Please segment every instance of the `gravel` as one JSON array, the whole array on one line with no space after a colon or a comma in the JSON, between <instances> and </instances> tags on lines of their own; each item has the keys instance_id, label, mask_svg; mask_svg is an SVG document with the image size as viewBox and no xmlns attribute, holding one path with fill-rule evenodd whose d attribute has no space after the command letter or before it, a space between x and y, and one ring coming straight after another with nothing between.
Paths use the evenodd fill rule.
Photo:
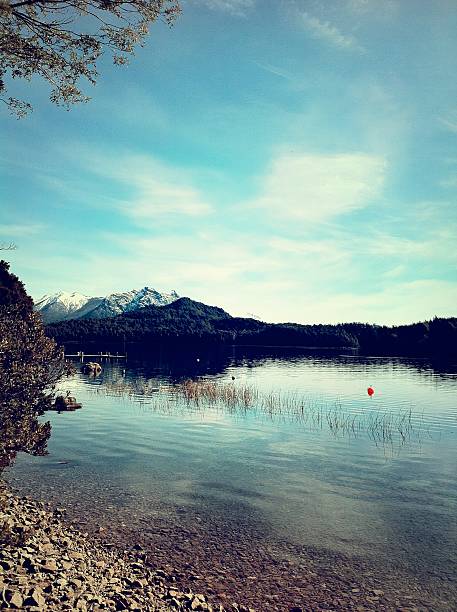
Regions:
<instances>
[{"instance_id":1,"label":"gravel","mask_svg":"<svg viewBox=\"0 0 457 612\"><path fill-rule=\"evenodd\" d=\"M166 584L163 573L154 571L142 558L141 546L121 554L110 546L74 528L64 521L64 510L59 508L51 511L45 504L27 497L16 496L4 483L0 483L0 608L4 609L97 611L106 610L160 611L165 610L199 610L203 611L224 610L221 606L215 608L209 604L204 594L179 590ZM241 612L249 612L249 608L234 603L232 609Z\"/></svg>"}]
</instances>

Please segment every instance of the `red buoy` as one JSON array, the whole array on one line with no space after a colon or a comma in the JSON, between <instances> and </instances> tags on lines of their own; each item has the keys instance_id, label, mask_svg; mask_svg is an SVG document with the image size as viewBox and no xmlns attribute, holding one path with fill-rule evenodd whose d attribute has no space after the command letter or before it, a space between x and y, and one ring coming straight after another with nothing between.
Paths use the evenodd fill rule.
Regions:
<instances>
[{"instance_id":1,"label":"red buoy","mask_svg":"<svg viewBox=\"0 0 457 612\"><path fill-rule=\"evenodd\" d=\"M367 390L368 395L371 397L374 395L375 391L373 387L371 386L369 386Z\"/></svg>"}]
</instances>

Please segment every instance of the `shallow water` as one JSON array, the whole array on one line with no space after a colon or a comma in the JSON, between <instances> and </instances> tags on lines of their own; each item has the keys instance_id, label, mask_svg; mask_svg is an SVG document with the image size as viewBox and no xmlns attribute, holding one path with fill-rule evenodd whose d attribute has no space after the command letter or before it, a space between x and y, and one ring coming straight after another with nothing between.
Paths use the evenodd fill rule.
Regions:
<instances>
[{"instance_id":1,"label":"shallow water","mask_svg":"<svg viewBox=\"0 0 457 612\"><path fill-rule=\"evenodd\" d=\"M140 530L145 521L163 514L216 524L222 533L236 524L240 541L254 530L261 539L334 552L369 560L400 570L406 574L455 588L457 556L457 365L436 366L424 360L327 355L284 354L255 350L248 354L237 351L215 355L184 354L178 359L161 355L148 361L104 365L102 374L97 379L78 373L65 385L84 407L74 413L48 413L53 427L48 456L40 458L21 456L8 477L25 490L56 498L112 520L118 510ZM170 385L191 376L241 386L249 383L263 396L281 391L282 408L269 413L254 404L245 410L210 404L189 405L170 396ZM285 397L305 398L307 409L301 415L284 408ZM341 419L357 424L351 428L332 428L326 415L332 411ZM391 423L383 433L373 424ZM366 391L371 384L376 394L370 399Z\"/></svg>"}]
</instances>

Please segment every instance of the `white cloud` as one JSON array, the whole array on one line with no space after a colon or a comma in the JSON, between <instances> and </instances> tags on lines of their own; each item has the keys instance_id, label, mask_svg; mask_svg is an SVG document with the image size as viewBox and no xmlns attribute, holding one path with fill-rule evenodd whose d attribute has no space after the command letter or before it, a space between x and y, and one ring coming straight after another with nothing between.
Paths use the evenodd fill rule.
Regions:
<instances>
[{"instance_id":1,"label":"white cloud","mask_svg":"<svg viewBox=\"0 0 457 612\"><path fill-rule=\"evenodd\" d=\"M334 25L327 21L323 21L305 11L298 14L300 21L304 27L313 37L324 41L341 49L356 50L363 50L352 35L344 34Z\"/></svg>"},{"instance_id":2,"label":"white cloud","mask_svg":"<svg viewBox=\"0 0 457 612\"><path fill-rule=\"evenodd\" d=\"M263 70L269 73L282 78L289 81L293 81L294 77L289 73L283 69L276 66L272 64L266 62L262 62L254 61L254 64Z\"/></svg>"},{"instance_id":3,"label":"white cloud","mask_svg":"<svg viewBox=\"0 0 457 612\"><path fill-rule=\"evenodd\" d=\"M386 163L383 158L365 154L342 154L338 155L284 155L274 160L268 174L264 177L260 196L247 205L264 209L276 216L301 219L310 222L324 221L336 216L364 207L379 195L383 186Z\"/></svg>"},{"instance_id":4,"label":"white cloud","mask_svg":"<svg viewBox=\"0 0 457 612\"><path fill-rule=\"evenodd\" d=\"M155 219L159 216L179 215L194 216L199 216L207 214L211 211L211 206L203 200L198 191L190 186L173 184L161 181L152 177L140 177L136 176L132 184L137 194L130 200L124 202L119 207L122 212L133 219L140 222Z\"/></svg>"},{"instance_id":5,"label":"white cloud","mask_svg":"<svg viewBox=\"0 0 457 612\"><path fill-rule=\"evenodd\" d=\"M375 292L368 291L364 294L336 294L327 300L318 301L312 313L316 320L333 322L342 321L349 321L374 322L382 324L401 324L430 319L434 316L450 317L456 315L457 293L457 283L430 279L399 283L390 283L385 289Z\"/></svg>"},{"instance_id":6,"label":"white cloud","mask_svg":"<svg viewBox=\"0 0 457 612\"><path fill-rule=\"evenodd\" d=\"M347 8L353 13L357 15L372 15L373 13L377 16L385 16L389 17L395 14L399 7L397 0L347 0Z\"/></svg>"},{"instance_id":7,"label":"white cloud","mask_svg":"<svg viewBox=\"0 0 457 612\"><path fill-rule=\"evenodd\" d=\"M123 197L115 198L103 196L100 200L101 205L105 203L111 208L115 208L122 213L141 225L155 222L158 218L178 216L196 217L209 214L212 210L211 206L197 188L192 185L192 174L179 168L168 166L149 156L129 153L121 154L115 157L98 152L94 153L83 147L79 148L74 147L86 170L96 176L110 179L114 184L118 184L122 187Z\"/></svg>"},{"instance_id":8,"label":"white cloud","mask_svg":"<svg viewBox=\"0 0 457 612\"><path fill-rule=\"evenodd\" d=\"M400 277L406 273L407 269L405 265L400 264L393 267L388 270L382 274L383 278L388 279L392 279Z\"/></svg>"},{"instance_id":9,"label":"white cloud","mask_svg":"<svg viewBox=\"0 0 457 612\"><path fill-rule=\"evenodd\" d=\"M255 0L203 0L203 4L205 4L209 9L218 11L222 11L230 14L234 16L244 17L248 11L252 9L255 5Z\"/></svg>"},{"instance_id":10,"label":"white cloud","mask_svg":"<svg viewBox=\"0 0 457 612\"><path fill-rule=\"evenodd\" d=\"M386 258L401 257L405 258L418 257L423 257L431 254L436 246L434 241L427 242L418 239L414 240L405 237L397 236L393 236L386 233L373 231L368 239L360 240L361 253Z\"/></svg>"},{"instance_id":11,"label":"white cloud","mask_svg":"<svg viewBox=\"0 0 457 612\"><path fill-rule=\"evenodd\" d=\"M134 219L144 221L165 215L178 215L197 216L209 214L211 207L197 189L190 184L188 175L178 168L170 168L150 157L137 155L126 155L106 165L104 170L113 180L121 182L131 191L132 195L128 200L120 204L121 211Z\"/></svg>"},{"instance_id":12,"label":"white cloud","mask_svg":"<svg viewBox=\"0 0 457 612\"><path fill-rule=\"evenodd\" d=\"M440 122L447 130L457 134L457 112L454 112L445 117L438 118Z\"/></svg>"},{"instance_id":13,"label":"white cloud","mask_svg":"<svg viewBox=\"0 0 457 612\"><path fill-rule=\"evenodd\" d=\"M455 223L450 221L448 227L431 230L421 237L417 237L414 239L392 235L376 230L371 232L369 238L360 239L353 247L353 253L361 257L372 256L393 262L399 261L419 264L422 269L426 266L444 266L457 264L457 252L454 247L455 243L456 229Z\"/></svg>"},{"instance_id":14,"label":"white cloud","mask_svg":"<svg viewBox=\"0 0 457 612\"><path fill-rule=\"evenodd\" d=\"M443 187L447 189L452 189L457 187L457 173L453 173L455 174L450 174L447 179L444 180L439 183L441 187Z\"/></svg>"},{"instance_id":15,"label":"white cloud","mask_svg":"<svg viewBox=\"0 0 457 612\"><path fill-rule=\"evenodd\" d=\"M342 269L346 269L350 262L353 253L341 241L325 239L317 240L294 239L278 237L274 237L269 241L268 246L288 263L294 258L299 262L299 266L301 273L306 272L308 278L312 277L314 271L319 268L319 277L324 273L338 276Z\"/></svg>"},{"instance_id":16,"label":"white cloud","mask_svg":"<svg viewBox=\"0 0 457 612\"><path fill-rule=\"evenodd\" d=\"M41 232L46 229L46 225L39 223L33 223L31 224L0 224L0 235L2 239L9 240L10 238L27 237Z\"/></svg>"},{"instance_id":17,"label":"white cloud","mask_svg":"<svg viewBox=\"0 0 457 612\"><path fill-rule=\"evenodd\" d=\"M325 249L321 249L321 255L315 254L319 249L317 244L309 246L314 255L309 257L300 253L292 258L289 253L257 236L234 232L227 233L220 228L212 233L201 232L185 234L173 232L155 237L140 237L135 234L105 234L103 238L105 243L110 240L114 248L109 249L104 257L104 267L103 278L94 277L95 286L89 287L88 282L99 258L99 254L92 253L88 259L79 262L80 272L86 277L84 290L89 294L107 293L147 285L159 288L176 289L180 295L186 295L194 299L223 307L232 314L245 316L247 312L254 312L266 319L281 317L280 303L286 301L305 285L311 287L315 275L333 277L341 272L338 266L331 263ZM325 269L316 270L321 260L327 262ZM270 308L274 303L276 310ZM43 292L41 287L37 294Z\"/></svg>"},{"instance_id":18,"label":"white cloud","mask_svg":"<svg viewBox=\"0 0 457 612\"><path fill-rule=\"evenodd\" d=\"M179 294L222 307L232 314L244 316L251 311L266 321L333 322L357 320L391 324L431 318L435 315L454 316L457 299L457 283L433 279L434 269L439 269L444 257L455 257L449 237L447 243L441 244L443 237L417 244L386 235L358 237L333 228L324 240L284 237L276 234L267 239L254 233L228 232L226 228L215 227L210 230L186 232L171 231L156 237L133 233L105 233L100 235L102 247L95 245L75 259L65 253L63 238L32 254L21 248L12 255L22 267L21 276L32 275L31 266L47 271L39 286L32 287L36 295L60 289L79 290L90 295L97 295L149 285L163 290L176 289ZM419 262L421 274L429 273L429 279L417 280L415 261ZM361 277L365 278L369 266L371 282L360 284ZM104 264L101 275L100 260Z\"/></svg>"}]
</instances>

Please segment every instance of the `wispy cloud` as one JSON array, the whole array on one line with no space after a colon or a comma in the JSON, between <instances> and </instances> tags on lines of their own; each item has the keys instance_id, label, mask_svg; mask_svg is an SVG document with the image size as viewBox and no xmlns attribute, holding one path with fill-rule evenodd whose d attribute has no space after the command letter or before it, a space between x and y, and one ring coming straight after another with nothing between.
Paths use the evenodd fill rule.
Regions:
<instances>
[{"instance_id":1,"label":"wispy cloud","mask_svg":"<svg viewBox=\"0 0 457 612\"><path fill-rule=\"evenodd\" d=\"M270 63L262 62L255 61L254 63L261 69L274 75L290 81L294 80L293 76L285 70Z\"/></svg>"},{"instance_id":2,"label":"wispy cloud","mask_svg":"<svg viewBox=\"0 0 457 612\"><path fill-rule=\"evenodd\" d=\"M135 176L127 183L135 190L136 194L133 198L120 203L119 208L124 214L140 222L155 219L160 216L180 215L191 216L199 216L208 214L211 210L211 206L205 201L197 190L190 186L179 184L175 185L150 176Z\"/></svg>"},{"instance_id":3,"label":"wispy cloud","mask_svg":"<svg viewBox=\"0 0 457 612\"><path fill-rule=\"evenodd\" d=\"M455 305L457 301L457 283L453 282L430 279L395 283L392 278L390 283L380 291L368 291L363 294L343 293L335 294L327 300L319 300L318 308L313 308L313 314L320 320L335 321L334 311L338 311L339 320L344 321L356 320L363 322L375 322L383 324L401 324L430 319L435 315L444 317L455 316ZM440 295L440 301L436 300L436 295Z\"/></svg>"},{"instance_id":4,"label":"wispy cloud","mask_svg":"<svg viewBox=\"0 0 457 612\"><path fill-rule=\"evenodd\" d=\"M255 5L255 0L203 0L203 4L207 6L210 10L222 11L230 14L234 16L242 17L246 16L247 12L252 9Z\"/></svg>"},{"instance_id":5,"label":"wispy cloud","mask_svg":"<svg viewBox=\"0 0 457 612\"><path fill-rule=\"evenodd\" d=\"M457 111L455 112L450 114L446 117L440 117L440 123L448 130L452 132L457 134Z\"/></svg>"},{"instance_id":6,"label":"wispy cloud","mask_svg":"<svg viewBox=\"0 0 457 612\"><path fill-rule=\"evenodd\" d=\"M310 222L325 221L336 216L364 207L380 195L383 186L386 163L382 157L365 154L342 154L338 155L285 155L274 160L268 174L262 179L261 194L247 205L251 207L261 208L278 217L295 218Z\"/></svg>"},{"instance_id":7,"label":"wispy cloud","mask_svg":"<svg viewBox=\"0 0 457 612\"><path fill-rule=\"evenodd\" d=\"M323 21L305 11L298 13L298 18L305 29L314 37L328 43L341 49L356 50L362 51L363 49L352 35L346 34L342 32L334 25L327 21Z\"/></svg>"},{"instance_id":8,"label":"wispy cloud","mask_svg":"<svg viewBox=\"0 0 457 612\"><path fill-rule=\"evenodd\" d=\"M268 243L269 248L280 258L285 262L289 263L294 258L300 261L300 268L302 271L306 270L307 274L312 274L317 262L320 273L339 275L342 267L347 268L352 257L352 251L343 244L341 240L329 239L314 240L312 239L295 239L280 237L273 237Z\"/></svg>"},{"instance_id":9,"label":"wispy cloud","mask_svg":"<svg viewBox=\"0 0 457 612\"><path fill-rule=\"evenodd\" d=\"M86 148L75 145L71 151L77 155L86 172L119 186L122 195L115 197L103 197L101 203L106 203L140 225L148 224L164 217L196 217L209 214L212 210L212 206L191 182L191 174L175 166L169 166L160 162L151 156L132 153L123 153L113 156L100 151L94 153Z\"/></svg>"},{"instance_id":10,"label":"wispy cloud","mask_svg":"<svg viewBox=\"0 0 457 612\"><path fill-rule=\"evenodd\" d=\"M270 250L262 249L262 241L254 236L247 236L238 232L231 232L217 227L213 232L195 232L184 235L180 232L171 231L159 236L139 236L135 234L111 234L112 244L116 246L116 256L108 256L106 273L102 282L123 291L126 277L132 285L148 284L160 286L169 286L172 278L173 285L181 295L187 295L195 299L219 305L234 313L244 312L239 299L239 292L232 289L236 287L243 287L243 296L247 291L253 299L260 286L267 296L268 294L265 284L277 281L270 277L283 267L283 260L273 257ZM279 277L279 283L284 289L284 281Z\"/></svg>"},{"instance_id":11,"label":"wispy cloud","mask_svg":"<svg viewBox=\"0 0 457 612\"><path fill-rule=\"evenodd\" d=\"M361 15L374 13L379 16L380 14L388 16L395 14L398 9L398 0L347 0L347 7L352 13Z\"/></svg>"},{"instance_id":12,"label":"wispy cloud","mask_svg":"<svg viewBox=\"0 0 457 612\"><path fill-rule=\"evenodd\" d=\"M447 189L453 189L457 187L457 173L452 173L454 174L451 174L445 179L440 182L440 186L441 186Z\"/></svg>"},{"instance_id":13,"label":"wispy cloud","mask_svg":"<svg viewBox=\"0 0 457 612\"><path fill-rule=\"evenodd\" d=\"M30 224L0 224L0 236L2 240L6 240L10 238L15 238L26 237L37 234L45 230L46 226L40 223L34 223Z\"/></svg>"},{"instance_id":14,"label":"wispy cloud","mask_svg":"<svg viewBox=\"0 0 457 612\"><path fill-rule=\"evenodd\" d=\"M334 244L330 241L309 240L300 245L299 241L277 238L266 244L254 237L234 234L225 237L221 231L212 237L192 236L185 238L177 235L153 239L133 240L123 236L124 246L132 253L132 258L124 257L109 267L121 277L136 274L138 285L151 270L151 262L162 262L154 268L154 282L162 286L169 286L171 277L180 292L205 302L220 305L233 314L246 314L247 303L252 311L271 321L327 321L332 322L356 320L384 323L400 323L429 318L434 315L450 316L455 313L456 283L435 279L411 280L407 270L397 263L397 270L391 266L383 282L368 284L365 291L352 291L354 277L361 273L361 262L351 249L351 239ZM243 300L233 287L243 287ZM132 268L131 259L135 260L135 272ZM440 295L440 303L436 302L436 295ZM345 283L350 290L343 289ZM344 278L344 284L337 281Z\"/></svg>"}]
</instances>

